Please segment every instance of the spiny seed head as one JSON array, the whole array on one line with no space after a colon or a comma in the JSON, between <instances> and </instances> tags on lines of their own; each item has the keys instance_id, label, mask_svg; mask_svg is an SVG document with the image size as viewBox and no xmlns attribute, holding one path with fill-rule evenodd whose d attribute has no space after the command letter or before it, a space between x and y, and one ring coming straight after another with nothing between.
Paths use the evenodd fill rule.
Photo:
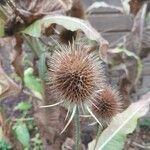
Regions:
<instances>
[{"instance_id":1,"label":"spiny seed head","mask_svg":"<svg viewBox=\"0 0 150 150\"><path fill-rule=\"evenodd\" d=\"M50 59L49 58L48 65L49 67L48 76L52 84L53 93L59 98L57 99L62 99L68 102L74 103L78 104L84 102L89 99L98 88L99 87L103 84L104 80L103 70L102 65L100 61L96 55L92 54L88 54L85 49L84 46L78 46L77 44L73 43L72 45L66 46L59 46L59 50L55 51Z\"/></svg>"},{"instance_id":2,"label":"spiny seed head","mask_svg":"<svg viewBox=\"0 0 150 150\"><path fill-rule=\"evenodd\" d=\"M113 117L118 113L121 111L121 98L118 92L119 91L117 91L109 86L106 86L103 90L99 90L97 93L96 97L95 98L95 106L93 106L93 110L94 114L98 117L97 118L101 119L101 121L105 122L109 122L112 118Z\"/></svg>"}]
</instances>

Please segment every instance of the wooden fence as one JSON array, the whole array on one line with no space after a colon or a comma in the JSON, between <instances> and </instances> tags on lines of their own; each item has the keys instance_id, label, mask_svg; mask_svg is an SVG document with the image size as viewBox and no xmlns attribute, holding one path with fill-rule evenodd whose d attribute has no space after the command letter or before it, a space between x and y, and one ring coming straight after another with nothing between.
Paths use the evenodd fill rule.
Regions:
<instances>
[{"instance_id":1,"label":"wooden fence","mask_svg":"<svg viewBox=\"0 0 150 150\"><path fill-rule=\"evenodd\" d=\"M97 8L99 9L95 9L89 17L88 15L88 19L93 26L94 27L102 34L104 38L110 42L110 45L118 40L125 35L130 32L133 25L133 19L128 15L122 13L115 9L105 8ZM122 7L121 0L105 0L103 1L109 4L117 6ZM146 40L144 47L149 48L150 46L150 34L148 31L146 34L146 38L143 40ZM85 9L89 7L90 5L96 1L97 0L82 0L84 5Z\"/></svg>"}]
</instances>

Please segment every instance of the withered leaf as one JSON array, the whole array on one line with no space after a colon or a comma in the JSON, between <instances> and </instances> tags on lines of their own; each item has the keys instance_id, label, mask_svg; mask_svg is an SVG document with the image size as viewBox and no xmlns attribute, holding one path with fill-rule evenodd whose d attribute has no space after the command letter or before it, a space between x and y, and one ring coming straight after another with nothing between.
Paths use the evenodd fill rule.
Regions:
<instances>
[{"instance_id":1,"label":"withered leaf","mask_svg":"<svg viewBox=\"0 0 150 150\"><path fill-rule=\"evenodd\" d=\"M19 11L21 17L25 22L29 24L35 20L40 18L44 16L45 15L52 14L56 14L60 13L61 14L65 12L71 8L72 4L72 0L31 0L23 0L25 1L19 0L13 0L16 6L18 11Z\"/></svg>"},{"instance_id":2,"label":"withered leaf","mask_svg":"<svg viewBox=\"0 0 150 150\"><path fill-rule=\"evenodd\" d=\"M1 88L0 93L0 100L10 96L15 95L20 92L20 87L11 79L7 76L2 67L2 63L0 61L0 90Z\"/></svg>"},{"instance_id":3,"label":"withered leaf","mask_svg":"<svg viewBox=\"0 0 150 150\"><path fill-rule=\"evenodd\" d=\"M130 12L135 15L137 14L140 9L142 5L140 0L132 0L129 2L130 8Z\"/></svg>"},{"instance_id":4,"label":"withered leaf","mask_svg":"<svg viewBox=\"0 0 150 150\"><path fill-rule=\"evenodd\" d=\"M103 42L101 42L99 50L100 58L105 62L109 61L107 60L108 58L107 59L108 55L109 44L106 40L102 39Z\"/></svg>"},{"instance_id":5,"label":"withered leaf","mask_svg":"<svg viewBox=\"0 0 150 150\"><path fill-rule=\"evenodd\" d=\"M21 29L27 26L36 20L37 20L47 15L62 14L66 13L66 11L70 10L72 6L72 0L31 0L23 0L25 1L19 0L13 0L13 2L9 0L7 2L10 7L12 8L12 12L9 17L6 24L6 31L5 31L7 35L12 35Z\"/></svg>"},{"instance_id":6,"label":"withered leaf","mask_svg":"<svg viewBox=\"0 0 150 150\"><path fill-rule=\"evenodd\" d=\"M19 77L20 76L22 78L23 78L24 66L23 68L22 59L23 59L22 50L23 38L22 40L21 36L17 35L15 37L15 43L16 41L14 48L14 53L12 57L13 59L12 60L12 64L15 70L15 71Z\"/></svg>"}]
</instances>

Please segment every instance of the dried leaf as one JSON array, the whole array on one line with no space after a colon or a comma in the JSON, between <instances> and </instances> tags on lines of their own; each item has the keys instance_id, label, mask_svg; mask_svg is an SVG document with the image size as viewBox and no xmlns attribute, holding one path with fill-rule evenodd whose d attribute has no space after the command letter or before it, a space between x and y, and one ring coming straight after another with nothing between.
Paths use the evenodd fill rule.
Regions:
<instances>
[{"instance_id":1,"label":"dried leaf","mask_svg":"<svg viewBox=\"0 0 150 150\"><path fill-rule=\"evenodd\" d=\"M132 84L130 80L129 82L129 79L127 77L123 77L120 82L119 89L120 93L122 96L122 104L123 108L121 109L125 110L131 103L129 96L130 93L132 88Z\"/></svg>"},{"instance_id":2,"label":"dried leaf","mask_svg":"<svg viewBox=\"0 0 150 150\"><path fill-rule=\"evenodd\" d=\"M23 28L27 26L36 20L37 20L47 15L62 14L71 9L72 4L72 0L31 0L23 0L25 1L19 0L13 0L13 2L10 0L7 1L8 4L11 8L13 10L11 14L10 12L10 17L9 17L7 22L6 25L5 33L8 35L15 35L13 34L19 31Z\"/></svg>"},{"instance_id":3,"label":"dried leaf","mask_svg":"<svg viewBox=\"0 0 150 150\"><path fill-rule=\"evenodd\" d=\"M137 55L139 56L141 54L142 46L144 45L142 45L144 41L147 43L148 40L149 42L148 34L145 31L145 22L146 24L145 20L147 7L147 3L146 3L144 4L143 4L141 8L138 12L136 16L134 17L134 21L132 29L129 35L126 36L125 41L125 47L129 50L133 52ZM146 39L147 39L147 41L145 40Z\"/></svg>"},{"instance_id":4,"label":"dried leaf","mask_svg":"<svg viewBox=\"0 0 150 150\"><path fill-rule=\"evenodd\" d=\"M70 9L72 5L72 0L31 0L33 1L29 0L23 0L25 1L19 0L13 0L16 5L18 9L22 10L27 11L34 14L47 14L51 12L58 11L66 11Z\"/></svg>"},{"instance_id":5,"label":"dried leaf","mask_svg":"<svg viewBox=\"0 0 150 150\"><path fill-rule=\"evenodd\" d=\"M4 98L18 94L20 91L20 87L11 79L7 76L2 67L2 65L0 62L0 90L1 88L0 95L0 100L4 99Z\"/></svg>"},{"instance_id":6,"label":"dried leaf","mask_svg":"<svg viewBox=\"0 0 150 150\"><path fill-rule=\"evenodd\" d=\"M56 14L60 13L61 14L65 12L71 8L72 4L72 0L31 0L33 1L27 0L23 0L25 1L19 0L14 0L14 4L15 3L17 7L21 17L25 22L27 24L29 24L38 19L46 15L51 14Z\"/></svg>"},{"instance_id":7,"label":"dried leaf","mask_svg":"<svg viewBox=\"0 0 150 150\"><path fill-rule=\"evenodd\" d=\"M140 59L136 54L132 52L127 50L128 49L122 48L117 48L109 50L110 53L125 53L127 56L135 58L137 62L137 75L135 80L134 83L135 85L137 83L141 75L142 71L142 63Z\"/></svg>"},{"instance_id":8,"label":"dried leaf","mask_svg":"<svg viewBox=\"0 0 150 150\"><path fill-rule=\"evenodd\" d=\"M3 132L3 136L7 137L8 139L11 135L11 126L10 121L9 123L5 114L5 111L4 113L2 109L1 108L0 115L0 128L2 128ZM0 136L1 138L1 133Z\"/></svg>"},{"instance_id":9,"label":"dried leaf","mask_svg":"<svg viewBox=\"0 0 150 150\"><path fill-rule=\"evenodd\" d=\"M105 3L107 2L101 1L103 2L95 2L87 9L87 13L91 13L94 9L101 8L109 8L119 10L117 11L123 12L123 9L120 7L119 7L112 5Z\"/></svg>"},{"instance_id":10,"label":"dried leaf","mask_svg":"<svg viewBox=\"0 0 150 150\"><path fill-rule=\"evenodd\" d=\"M135 41L141 43L142 41L144 28L145 26L145 20L146 14L147 4L145 3L141 8L140 10L136 16L134 20L134 23L132 29L132 33L137 33L140 35L138 37L140 38L138 40L140 41Z\"/></svg>"},{"instance_id":11,"label":"dried leaf","mask_svg":"<svg viewBox=\"0 0 150 150\"><path fill-rule=\"evenodd\" d=\"M67 138L65 142L64 142L62 146L62 150L73 150L73 148L75 144L73 140L69 138Z\"/></svg>"},{"instance_id":12,"label":"dried leaf","mask_svg":"<svg viewBox=\"0 0 150 150\"><path fill-rule=\"evenodd\" d=\"M142 4L140 0L132 0L129 2L130 8L130 12L136 16L136 15L142 6Z\"/></svg>"},{"instance_id":13,"label":"dried leaf","mask_svg":"<svg viewBox=\"0 0 150 150\"><path fill-rule=\"evenodd\" d=\"M100 48L99 51L100 57L103 61L107 63L108 61L108 50L109 46L107 42L105 40L104 42L101 46L100 44Z\"/></svg>"},{"instance_id":14,"label":"dried leaf","mask_svg":"<svg viewBox=\"0 0 150 150\"><path fill-rule=\"evenodd\" d=\"M23 67L22 61L23 57L22 52L22 47L23 41L21 37L22 36L15 36L16 42L15 46L14 47L14 52L12 58L12 64L15 70L15 71L19 77L20 76L23 80L24 65Z\"/></svg>"}]
</instances>

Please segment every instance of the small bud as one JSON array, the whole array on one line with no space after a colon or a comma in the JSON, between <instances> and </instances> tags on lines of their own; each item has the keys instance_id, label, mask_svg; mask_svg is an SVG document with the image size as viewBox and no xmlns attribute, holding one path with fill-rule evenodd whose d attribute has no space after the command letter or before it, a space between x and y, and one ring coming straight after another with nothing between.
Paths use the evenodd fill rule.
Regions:
<instances>
[{"instance_id":1,"label":"small bud","mask_svg":"<svg viewBox=\"0 0 150 150\"><path fill-rule=\"evenodd\" d=\"M118 113L121 111L121 98L118 92L114 89L113 89L109 86L104 86L106 87L103 90L99 90L97 93L96 97L94 98L95 100L95 107L93 104L93 109L92 109L94 114L95 114L97 118L101 120L102 122L106 122L108 123L112 118L113 117Z\"/></svg>"}]
</instances>

